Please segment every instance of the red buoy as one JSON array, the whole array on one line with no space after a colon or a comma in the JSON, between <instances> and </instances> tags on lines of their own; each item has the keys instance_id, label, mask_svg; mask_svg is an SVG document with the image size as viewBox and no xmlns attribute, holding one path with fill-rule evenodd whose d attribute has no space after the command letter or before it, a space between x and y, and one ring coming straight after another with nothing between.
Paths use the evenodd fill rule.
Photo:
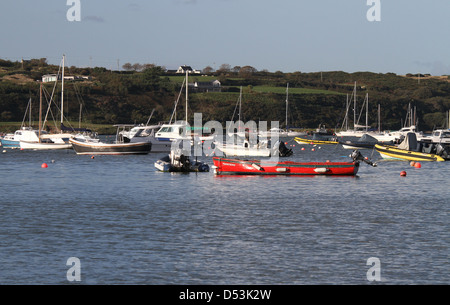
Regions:
<instances>
[{"instance_id":1,"label":"red buoy","mask_svg":"<svg viewBox=\"0 0 450 305\"><path fill-rule=\"evenodd\" d=\"M45 163L44 163L40 166L43 168L47 168L49 166Z\"/></svg>"},{"instance_id":2,"label":"red buoy","mask_svg":"<svg viewBox=\"0 0 450 305\"><path fill-rule=\"evenodd\" d=\"M421 168L421 164L418 162L416 162L414 166L416 168Z\"/></svg>"},{"instance_id":3,"label":"red buoy","mask_svg":"<svg viewBox=\"0 0 450 305\"><path fill-rule=\"evenodd\" d=\"M406 176L406 171L402 171L400 174L400 176Z\"/></svg>"}]
</instances>

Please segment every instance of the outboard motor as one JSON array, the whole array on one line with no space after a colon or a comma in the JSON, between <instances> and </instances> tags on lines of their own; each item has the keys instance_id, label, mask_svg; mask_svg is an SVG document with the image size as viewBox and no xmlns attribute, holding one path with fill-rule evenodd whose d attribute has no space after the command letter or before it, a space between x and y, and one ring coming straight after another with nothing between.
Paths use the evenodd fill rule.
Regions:
<instances>
[{"instance_id":1,"label":"outboard motor","mask_svg":"<svg viewBox=\"0 0 450 305\"><path fill-rule=\"evenodd\" d=\"M436 155L438 155L447 160L450 158L450 146L446 146L441 144L437 144L436 147Z\"/></svg>"},{"instance_id":2,"label":"outboard motor","mask_svg":"<svg viewBox=\"0 0 450 305\"><path fill-rule=\"evenodd\" d=\"M288 149L282 140L281 142L280 140L279 149L279 154L282 158L283 157L291 156L293 153L292 149Z\"/></svg>"},{"instance_id":3,"label":"outboard motor","mask_svg":"<svg viewBox=\"0 0 450 305\"><path fill-rule=\"evenodd\" d=\"M354 150L350 156L355 162L358 161L362 161L366 163L367 164L371 165L372 167L376 167L377 165L377 164L372 162L363 156L358 150Z\"/></svg>"}]
</instances>

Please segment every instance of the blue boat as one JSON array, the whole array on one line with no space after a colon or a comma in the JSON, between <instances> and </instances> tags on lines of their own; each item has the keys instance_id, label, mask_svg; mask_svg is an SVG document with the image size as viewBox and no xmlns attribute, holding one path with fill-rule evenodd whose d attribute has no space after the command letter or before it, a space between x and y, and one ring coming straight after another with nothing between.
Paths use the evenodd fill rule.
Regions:
<instances>
[{"instance_id":1,"label":"blue boat","mask_svg":"<svg viewBox=\"0 0 450 305\"><path fill-rule=\"evenodd\" d=\"M38 135L39 133L37 129L33 129L32 127L22 127L21 129L17 130L16 130L14 134L8 134L4 136L4 137L0 139L2 147L7 148L20 148L20 141L32 141L34 142L39 140Z\"/></svg>"}]
</instances>

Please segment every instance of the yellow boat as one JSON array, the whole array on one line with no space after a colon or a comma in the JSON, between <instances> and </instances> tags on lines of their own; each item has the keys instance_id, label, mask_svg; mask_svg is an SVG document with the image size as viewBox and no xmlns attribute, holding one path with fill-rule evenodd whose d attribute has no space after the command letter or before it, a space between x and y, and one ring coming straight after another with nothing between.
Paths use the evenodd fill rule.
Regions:
<instances>
[{"instance_id":1,"label":"yellow boat","mask_svg":"<svg viewBox=\"0 0 450 305\"><path fill-rule=\"evenodd\" d=\"M378 144L375 145L375 150L379 152L383 159L389 159L400 160L417 161L445 161L445 159L438 155L421 151L415 151L418 146L417 138L415 133L408 133L403 141L397 146Z\"/></svg>"},{"instance_id":2,"label":"yellow boat","mask_svg":"<svg viewBox=\"0 0 450 305\"><path fill-rule=\"evenodd\" d=\"M295 137L294 140L299 144L318 144L322 145L331 144L339 144L339 142L332 140L322 140L310 139Z\"/></svg>"},{"instance_id":3,"label":"yellow boat","mask_svg":"<svg viewBox=\"0 0 450 305\"><path fill-rule=\"evenodd\" d=\"M402 149L397 148L399 147L394 146L375 144L375 148L380 154L384 159L395 159L399 160L418 161L445 161L445 159L438 155L420 152L418 152Z\"/></svg>"}]
</instances>

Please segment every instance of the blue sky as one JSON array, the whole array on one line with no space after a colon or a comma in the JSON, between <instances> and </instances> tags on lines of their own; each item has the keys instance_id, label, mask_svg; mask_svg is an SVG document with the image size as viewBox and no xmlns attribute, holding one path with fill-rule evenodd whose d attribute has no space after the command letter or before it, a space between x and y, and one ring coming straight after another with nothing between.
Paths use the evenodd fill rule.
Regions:
<instances>
[{"instance_id":1,"label":"blue sky","mask_svg":"<svg viewBox=\"0 0 450 305\"><path fill-rule=\"evenodd\" d=\"M81 22L69 22L65 15L70 8L64 0L15 0L0 2L0 58L14 60L46 57L49 63L59 64L63 53L67 55L67 64L78 66L99 66L114 70L126 63L152 63L172 69L185 64L200 70L207 66L217 69L223 64L234 66L250 65L260 70L291 72L344 71L348 72L367 71L382 73L393 72L398 74L413 73L450 74L450 0L381 0L381 21L369 22L366 15L370 7L365 0L81 0Z\"/></svg>"}]
</instances>

